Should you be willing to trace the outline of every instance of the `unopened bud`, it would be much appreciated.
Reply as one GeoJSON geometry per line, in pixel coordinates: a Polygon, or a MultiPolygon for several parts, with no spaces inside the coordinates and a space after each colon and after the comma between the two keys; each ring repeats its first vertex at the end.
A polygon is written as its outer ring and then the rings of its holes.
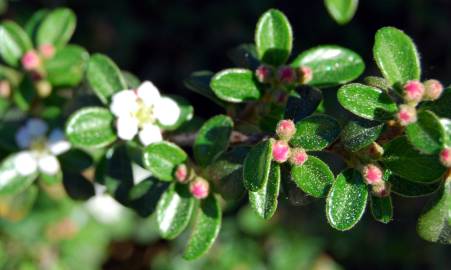
{"type": "Polygon", "coordinates": [[[378,166],[374,164],[368,164],[363,167],[362,172],[363,177],[365,182],[370,185],[377,185],[383,183],[383,174],[382,169],[378,166]]]}
{"type": "Polygon", "coordinates": [[[273,160],[279,163],[283,163],[287,161],[290,155],[290,148],[287,142],[286,141],[278,140],[273,143],[273,147],[272,152],[273,160]]]}
{"type": "Polygon", "coordinates": [[[175,173],[175,177],[177,180],[177,181],[182,183],[186,181],[187,180],[188,172],[187,166],[185,164],[181,164],[177,166],[175,173]]]}
{"type": "Polygon", "coordinates": [[[39,55],[33,50],[26,52],[23,56],[21,60],[23,68],[28,71],[34,70],[38,68],[41,64],[41,61],[39,55]]]}
{"type": "Polygon", "coordinates": [[[190,183],[190,191],[193,196],[198,199],[203,199],[207,197],[209,193],[209,182],[204,179],[199,177],[190,183]]]}
{"type": "Polygon", "coordinates": [[[417,103],[421,101],[423,97],[425,90],[425,89],[422,83],[416,80],[411,80],[413,81],[409,81],[403,86],[404,94],[404,99],[409,103],[417,103]]]}
{"type": "Polygon", "coordinates": [[[44,80],[41,80],[35,83],[36,90],[39,96],[44,98],[49,96],[50,95],[52,91],[52,87],[50,83],[48,81],[44,80]]]}
{"type": "Polygon", "coordinates": [[[55,47],[51,44],[44,44],[39,46],[39,51],[42,56],[46,59],[49,59],[53,57],[55,53],[55,47]]]}
{"type": "Polygon", "coordinates": [[[441,95],[443,91],[443,85],[437,80],[428,80],[424,82],[424,86],[425,90],[423,98],[424,100],[428,100],[432,101],[438,99],[441,95]]]}
{"type": "Polygon", "coordinates": [[[295,125],[293,121],[288,119],[285,119],[278,122],[276,130],[276,133],[279,138],[283,140],[290,140],[292,136],[296,133],[296,129],[295,125]]]}
{"type": "Polygon", "coordinates": [[[298,69],[299,82],[302,84],[306,84],[310,82],[313,78],[313,72],[311,68],[306,66],[303,66],[298,69]]]}
{"type": "Polygon", "coordinates": [[[291,153],[290,158],[289,160],[292,165],[299,166],[303,165],[308,159],[308,155],[304,149],[300,148],[293,148],[295,149],[291,149],[291,153]]]}
{"type": "Polygon", "coordinates": [[[0,97],[7,98],[11,95],[11,87],[10,83],[6,80],[0,80],[0,97]]]}
{"type": "Polygon", "coordinates": [[[269,83],[271,82],[273,73],[270,67],[263,65],[260,66],[255,70],[256,76],[259,82],[264,83],[269,83]]]}
{"type": "Polygon", "coordinates": [[[440,160],[442,164],[446,167],[451,168],[451,147],[448,147],[444,149],[440,152],[440,160]]]}
{"type": "Polygon", "coordinates": [[[380,198],[389,196],[391,192],[391,184],[387,182],[382,182],[382,183],[375,185],[372,186],[372,194],[377,197],[381,197],[380,198]]]}
{"type": "Polygon", "coordinates": [[[283,66],[279,68],[278,73],[278,81],[284,84],[291,84],[295,82],[296,78],[296,74],[294,69],[288,66],[283,66]]]}
{"type": "Polygon", "coordinates": [[[368,151],[368,155],[373,159],[378,159],[382,157],[384,153],[384,150],[382,146],[375,142],[374,142],[369,146],[368,151]]]}
{"type": "Polygon", "coordinates": [[[415,107],[403,104],[399,106],[399,110],[397,114],[397,118],[399,122],[402,126],[406,126],[417,121],[417,116],[416,109],[415,107]]]}

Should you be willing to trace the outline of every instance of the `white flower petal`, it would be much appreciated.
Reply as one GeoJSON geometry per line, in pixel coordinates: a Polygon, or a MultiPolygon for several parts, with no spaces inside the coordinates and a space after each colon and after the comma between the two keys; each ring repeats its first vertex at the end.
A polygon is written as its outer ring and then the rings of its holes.
{"type": "Polygon", "coordinates": [[[150,125],[145,125],[139,133],[139,137],[142,144],[146,146],[152,143],[162,141],[162,136],[160,128],[158,126],[149,124],[150,125]]]}
{"type": "Polygon", "coordinates": [[[124,140],[132,140],[134,137],[138,132],[138,122],[135,118],[131,117],[119,117],[116,124],[118,137],[124,140]]]}
{"type": "Polygon", "coordinates": [[[138,97],[142,100],[145,105],[148,106],[153,105],[159,102],[160,98],[160,94],[158,89],[157,88],[153,83],[149,81],[145,81],[138,87],[137,92],[138,97]]]}
{"type": "Polygon", "coordinates": [[[29,148],[31,144],[32,140],[31,134],[28,132],[28,128],[24,127],[21,127],[18,132],[17,132],[15,137],[17,145],[21,148],[24,149],[29,148]]]}
{"type": "Polygon", "coordinates": [[[45,156],[40,156],[38,159],[38,164],[40,171],[44,173],[49,175],[53,175],[57,174],[60,169],[60,167],[59,162],[55,156],[51,155],[43,155],[45,156]]]}
{"type": "Polygon", "coordinates": [[[158,119],[161,124],[168,126],[172,125],[176,123],[179,117],[181,112],[179,107],[177,103],[172,99],[168,97],[163,97],[160,100],[157,105],[156,103],[154,114],[155,112],[155,117],[158,119]]]}
{"type": "Polygon", "coordinates": [[[52,154],[57,155],[59,155],[69,150],[71,146],[70,144],[65,138],[63,131],[59,129],[54,129],[50,134],[48,138],[47,146],[52,154]]]}
{"type": "Polygon", "coordinates": [[[35,138],[40,137],[45,135],[48,129],[48,125],[42,120],[37,118],[31,118],[33,119],[29,119],[26,124],[26,128],[28,129],[28,133],[30,134],[32,139],[35,138]]]}
{"type": "Polygon", "coordinates": [[[24,151],[17,154],[14,159],[14,166],[16,170],[19,174],[23,176],[27,176],[37,172],[38,166],[37,161],[33,153],[28,151],[24,151]]]}
{"type": "Polygon", "coordinates": [[[86,206],[91,215],[100,222],[106,224],[112,224],[118,222],[122,217],[125,212],[124,207],[117,202],[110,196],[106,194],[97,195],[90,199],[86,204],[86,206]]]}
{"type": "Polygon", "coordinates": [[[138,109],[137,96],[134,91],[130,90],[123,90],[113,95],[112,100],[110,107],[111,112],[118,117],[126,115],[129,115],[134,112],[138,109]]]}

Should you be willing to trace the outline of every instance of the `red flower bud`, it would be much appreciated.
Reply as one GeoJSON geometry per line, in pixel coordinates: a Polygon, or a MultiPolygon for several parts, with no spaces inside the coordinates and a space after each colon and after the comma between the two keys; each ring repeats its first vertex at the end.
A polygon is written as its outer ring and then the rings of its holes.
{"type": "Polygon", "coordinates": [[[407,105],[404,104],[399,106],[399,111],[397,114],[397,118],[399,122],[402,126],[406,126],[417,121],[417,115],[415,107],[414,107],[407,105]]]}
{"type": "Polygon", "coordinates": [[[46,59],[49,59],[53,57],[55,53],[55,47],[51,44],[44,44],[39,46],[39,51],[42,56],[46,59]]]}
{"type": "Polygon", "coordinates": [[[272,71],[270,67],[263,65],[260,66],[255,70],[256,76],[259,82],[264,83],[270,83],[272,78],[272,71]]]}
{"type": "Polygon", "coordinates": [[[386,197],[390,195],[391,191],[391,184],[387,182],[382,182],[382,183],[375,185],[372,186],[372,193],[374,196],[381,197],[386,197]]]}
{"type": "Polygon", "coordinates": [[[292,68],[288,66],[283,66],[279,68],[278,73],[278,81],[284,84],[291,84],[295,82],[296,78],[296,74],[293,68],[292,68]]]}
{"type": "Polygon", "coordinates": [[[421,101],[423,97],[425,90],[425,89],[422,83],[418,81],[414,80],[410,81],[409,81],[403,86],[404,94],[404,99],[409,103],[417,103],[421,101]]]}
{"type": "Polygon", "coordinates": [[[41,61],[39,55],[33,50],[26,52],[23,56],[21,60],[23,68],[28,71],[34,70],[36,69],[41,65],[41,61]]]}
{"type": "Polygon", "coordinates": [[[425,100],[430,100],[432,101],[438,99],[441,95],[443,91],[443,86],[439,81],[435,80],[428,80],[424,82],[424,84],[425,92],[423,98],[425,100]]]}
{"type": "Polygon", "coordinates": [[[202,199],[206,198],[209,194],[209,182],[204,179],[199,177],[194,180],[194,181],[190,183],[190,191],[193,196],[198,199],[202,199]]]}
{"type": "Polygon", "coordinates": [[[177,181],[182,183],[186,181],[188,174],[188,170],[186,165],[185,164],[181,164],[177,166],[175,173],[175,177],[177,181]]]}
{"type": "Polygon", "coordinates": [[[382,183],[383,183],[383,174],[382,169],[378,166],[374,164],[369,164],[364,166],[362,170],[362,174],[366,183],[370,185],[378,185],[382,183]]]}
{"type": "Polygon", "coordinates": [[[302,84],[306,84],[310,82],[313,78],[313,72],[311,68],[306,66],[305,66],[298,68],[299,78],[299,82],[302,84]]]}
{"type": "Polygon", "coordinates": [[[440,152],[440,160],[442,164],[446,167],[451,168],[451,147],[448,147],[444,149],[440,152]]]}
{"type": "Polygon", "coordinates": [[[283,163],[287,161],[290,155],[290,148],[287,142],[279,140],[274,142],[272,152],[273,160],[279,163],[283,163]]]}
{"type": "Polygon", "coordinates": [[[291,155],[289,160],[292,165],[300,166],[304,164],[308,159],[308,155],[304,149],[300,148],[295,148],[291,150],[291,155]]]}
{"type": "Polygon", "coordinates": [[[279,138],[283,140],[290,140],[292,136],[296,133],[296,129],[295,125],[293,121],[288,119],[285,119],[278,122],[276,130],[276,133],[279,138]]]}

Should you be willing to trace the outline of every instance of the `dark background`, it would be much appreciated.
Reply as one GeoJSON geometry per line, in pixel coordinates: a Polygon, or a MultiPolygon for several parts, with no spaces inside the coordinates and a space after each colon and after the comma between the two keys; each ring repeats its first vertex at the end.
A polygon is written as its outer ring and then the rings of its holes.
{"type": "MultiPolygon", "coordinates": [[[[437,78],[447,86],[451,80],[451,0],[391,0],[361,1],[355,18],[347,26],[339,26],[331,19],[321,1],[273,1],[269,0],[205,1],[192,0],[180,1],[83,0],[61,1],[16,0],[11,2],[7,13],[1,16],[25,22],[36,9],[68,6],[74,10],[78,18],[78,26],[72,42],[84,46],[91,52],[105,53],[114,59],[121,68],[131,71],[141,79],[151,79],[163,92],[180,94],[188,98],[195,106],[196,114],[206,118],[222,110],[204,98],[190,92],[183,85],[183,81],[191,72],[205,69],[216,71],[233,65],[227,58],[227,51],[239,44],[253,42],[253,32],[258,17],[269,8],[277,8],[283,11],[291,22],[295,34],[294,56],[306,49],[321,44],[338,44],[356,51],[363,57],[367,65],[366,74],[378,74],[372,59],[373,36],[376,30],[384,26],[394,26],[402,29],[415,40],[422,57],[423,78],[437,78]]],[[[416,220],[427,199],[413,200],[395,198],[395,220],[389,225],[376,224],[368,213],[357,227],[350,232],[338,233],[328,227],[324,214],[323,201],[314,202],[305,207],[292,207],[285,203],[277,221],[291,229],[323,238],[325,251],[346,269],[445,269],[451,265],[449,247],[426,243],[415,234],[416,220]]],[[[108,261],[105,268],[121,269],[121,262],[108,261]]]]}

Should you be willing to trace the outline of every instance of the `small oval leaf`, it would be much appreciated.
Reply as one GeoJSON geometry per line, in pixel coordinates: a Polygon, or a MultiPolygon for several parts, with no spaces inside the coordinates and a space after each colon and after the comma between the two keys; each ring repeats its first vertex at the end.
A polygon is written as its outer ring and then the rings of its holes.
{"type": "Polygon", "coordinates": [[[260,190],[253,192],[249,192],[249,199],[251,207],[255,210],[258,215],[264,219],[270,219],[276,211],[278,202],[277,200],[278,198],[281,178],[280,165],[272,161],[268,179],[264,186],[260,190]]]}
{"type": "Polygon", "coordinates": [[[334,181],[334,175],[330,169],[327,164],[326,164],[318,158],[310,155],[307,160],[303,165],[299,166],[293,166],[291,172],[291,177],[298,187],[308,194],[314,197],[318,198],[325,197],[328,192],[330,187],[334,181]]]}
{"type": "Polygon", "coordinates": [[[75,30],[76,24],[76,17],[72,10],[65,8],[60,8],[52,11],[48,14],[42,22],[37,32],[36,40],[38,45],[51,44],[57,47],[62,47],[68,43],[72,36],[75,30]]]}
{"type": "Polygon", "coordinates": [[[317,109],[323,98],[321,91],[319,89],[308,86],[301,86],[296,88],[296,93],[289,96],[285,110],[284,119],[291,119],[295,122],[297,122],[312,114],[317,109]]]}
{"type": "Polygon", "coordinates": [[[376,140],[380,135],[383,129],[384,125],[383,123],[370,121],[362,119],[357,119],[359,120],[350,121],[344,128],[341,134],[341,140],[344,146],[351,151],[354,152],[358,151],[368,146],[376,140]]]}
{"type": "Polygon", "coordinates": [[[430,195],[439,189],[441,185],[440,181],[428,184],[422,183],[418,183],[403,179],[403,178],[392,175],[389,180],[391,184],[391,192],[392,192],[402,197],[412,198],[417,197],[421,197],[430,195]]]}
{"type": "Polygon", "coordinates": [[[437,154],[443,149],[446,137],[445,130],[441,123],[439,118],[433,113],[429,111],[421,111],[418,115],[418,120],[414,123],[407,126],[406,130],[406,134],[409,141],[412,145],[420,151],[427,154],[437,154]]]}
{"type": "Polygon", "coordinates": [[[370,207],[372,215],[376,220],[382,223],[386,224],[390,222],[393,218],[393,208],[391,196],[381,197],[379,197],[372,195],[370,197],[370,207]]]}
{"type": "Polygon", "coordinates": [[[0,55],[5,62],[6,63],[14,67],[18,67],[20,65],[22,56],[28,51],[32,49],[32,43],[30,39],[26,33],[19,25],[14,22],[10,21],[6,21],[0,25],[0,55]]]}
{"type": "Polygon", "coordinates": [[[236,103],[253,100],[256,100],[260,98],[260,85],[255,78],[253,72],[249,70],[245,69],[234,68],[232,69],[227,69],[215,74],[210,83],[210,87],[216,95],[218,97],[223,100],[230,102],[236,103]]]}
{"type": "Polygon", "coordinates": [[[355,14],[358,6],[358,0],[325,0],[324,2],[328,11],[331,16],[338,24],[342,25],[346,24],[351,21],[355,14]]]}
{"type": "Polygon", "coordinates": [[[89,56],[88,52],[84,48],[77,46],[73,45],[69,45],[62,49],[57,51],[54,57],[47,61],[46,61],[45,65],[47,72],[48,76],[47,78],[52,85],[56,87],[73,87],[78,85],[82,80],[84,76],[85,71],[89,56]]]}
{"type": "Polygon", "coordinates": [[[160,142],[151,144],[144,149],[143,154],[143,160],[145,167],[151,171],[154,176],[161,180],[166,181],[170,181],[174,179],[174,171],[178,165],[184,163],[187,159],[187,154],[175,144],[168,142],[164,141],[160,142]]]}
{"type": "Polygon", "coordinates": [[[268,179],[271,166],[272,154],[272,147],[273,141],[272,139],[266,140],[259,143],[252,148],[247,155],[244,161],[243,170],[243,179],[245,188],[250,191],[254,192],[260,190],[264,186],[268,179]]]}

